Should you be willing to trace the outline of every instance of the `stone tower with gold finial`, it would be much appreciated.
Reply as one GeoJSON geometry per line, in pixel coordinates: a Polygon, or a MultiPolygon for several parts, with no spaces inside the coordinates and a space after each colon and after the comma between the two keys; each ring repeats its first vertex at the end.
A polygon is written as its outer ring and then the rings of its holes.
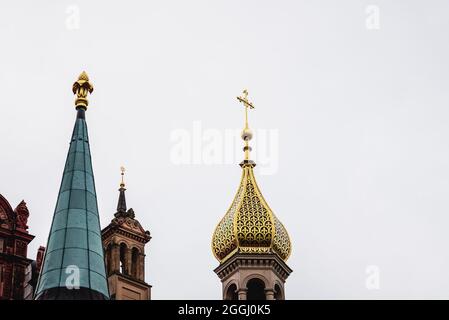
{"type": "Polygon", "coordinates": [[[254,105],[248,100],[248,93],[245,89],[242,96],[236,98],[245,106],[245,125],[241,135],[245,145],[243,149],[245,154],[244,159],[240,164],[243,170],[240,184],[234,199],[230,207],[215,229],[212,240],[212,252],[221,264],[214,270],[221,280],[224,300],[285,300],[285,282],[292,270],[287,266],[286,262],[291,252],[291,244],[289,236],[284,226],[274,214],[262,195],[256,182],[253,170],[256,164],[250,158],[251,147],[248,145],[253,135],[248,125],[248,109],[253,109],[254,105]]]}
{"type": "Polygon", "coordinates": [[[151,300],[151,285],[145,282],[145,245],[150,241],[151,237],[149,231],[145,231],[137,219],[132,208],[127,209],[125,194],[125,187],[124,176],[125,168],[121,166],[121,175],[122,179],[120,184],[117,210],[110,224],[102,230],[102,239],[105,256],[106,269],[111,299],[118,300],[151,300]]]}
{"type": "Polygon", "coordinates": [[[109,298],[101,240],[100,225],[88,133],[85,114],[88,106],[87,94],[93,92],[93,87],[84,71],[73,85],[72,90],[76,96],[75,105],[77,114],[69,149],[54,213],[42,267],[34,299],[41,300],[104,300],[109,298]]]}

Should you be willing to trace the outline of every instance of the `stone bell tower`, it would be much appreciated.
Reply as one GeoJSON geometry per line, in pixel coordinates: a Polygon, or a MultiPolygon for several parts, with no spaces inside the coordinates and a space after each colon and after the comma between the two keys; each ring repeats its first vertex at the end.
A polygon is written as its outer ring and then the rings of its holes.
{"type": "Polygon", "coordinates": [[[122,166],[122,180],[120,185],[117,211],[114,215],[114,218],[108,226],[102,230],[102,239],[105,255],[106,273],[108,278],[109,290],[111,299],[120,300],[151,300],[151,286],[145,282],[145,244],[149,242],[151,238],[149,231],[145,231],[136,219],[132,208],[127,210],[125,195],[125,186],[123,178],[125,169],[122,166]]]}
{"type": "Polygon", "coordinates": [[[256,164],[249,157],[251,149],[249,143],[252,137],[252,133],[248,126],[247,110],[255,107],[248,101],[246,89],[243,96],[237,98],[245,107],[245,125],[242,135],[245,145],[243,149],[245,153],[245,158],[240,164],[243,170],[239,188],[235,197],[229,209],[216,228],[213,235],[212,244],[213,253],[221,264],[214,270],[222,281],[223,300],[285,300],[285,290],[284,285],[287,278],[292,271],[285,262],[291,253],[291,244],[289,236],[285,228],[270,208],[262,195],[255,178],[253,170],[256,164]]]}

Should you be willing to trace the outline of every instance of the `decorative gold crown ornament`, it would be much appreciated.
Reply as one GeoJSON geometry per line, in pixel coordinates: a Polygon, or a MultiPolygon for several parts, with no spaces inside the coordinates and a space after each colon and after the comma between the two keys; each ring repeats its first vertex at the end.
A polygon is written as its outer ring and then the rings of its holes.
{"type": "Polygon", "coordinates": [[[93,89],[93,85],[89,82],[89,78],[86,72],[84,71],[83,71],[78,78],[78,79],[73,85],[72,89],[73,93],[77,95],[77,97],[75,101],[75,105],[77,109],[80,108],[86,110],[87,110],[88,102],[87,97],[88,93],[92,93],[94,88],[93,89]]]}

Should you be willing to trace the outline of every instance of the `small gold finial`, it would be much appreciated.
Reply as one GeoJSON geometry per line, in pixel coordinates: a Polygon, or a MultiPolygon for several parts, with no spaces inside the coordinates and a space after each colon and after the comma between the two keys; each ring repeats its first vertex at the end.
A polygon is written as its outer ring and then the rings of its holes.
{"type": "Polygon", "coordinates": [[[120,187],[123,188],[125,187],[124,179],[125,167],[123,166],[120,167],[121,173],[121,180],[120,187]]]}
{"type": "Polygon", "coordinates": [[[86,72],[84,71],[83,71],[78,78],[78,79],[73,85],[72,89],[73,93],[77,95],[77,97],[75,101],[75,105],[77,109],[80,108],[86,110],[88,105],[87,94],[93,92],[93,85],[89,82],[89,78],[86,72]]]}
{"type": "Polygon", "coordinates": [[[244,105],[245,109],[245,126],[242,132],[241,136],[242,138],[245,142],[245,146],[243,149],[245,153],[245,160],[249,160],[249,152],[251,151],[251,147],[249,146],[249,142],[252,138],[253,134],[248,125],[248,108],[250,109],[254,109],[254,107],[253,103],[248,100],[248,91],[245,89],[242,96],[238,96],[237,98],[239,102],[240,102],[244,105]]]}

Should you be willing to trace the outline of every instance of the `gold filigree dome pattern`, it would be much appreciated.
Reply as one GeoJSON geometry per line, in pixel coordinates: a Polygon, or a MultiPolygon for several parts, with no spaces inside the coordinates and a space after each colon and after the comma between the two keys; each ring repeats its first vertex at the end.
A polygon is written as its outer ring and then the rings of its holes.
{"type": "Polygon", "coordinates": [[[219,261],[224,261],[235,252],[256,254],[271,253],[275,253],[284,260],[287,260],[291,252],[291,243],[286,229],[274,214],[263,197],[257,185],[253,171],[255,164],[251,161],[244,161],[242,164],[243,171],[241,181],[236,195],[228,211],[217,226],[213,235],[212,244],[213,253],[219,261]]]}

